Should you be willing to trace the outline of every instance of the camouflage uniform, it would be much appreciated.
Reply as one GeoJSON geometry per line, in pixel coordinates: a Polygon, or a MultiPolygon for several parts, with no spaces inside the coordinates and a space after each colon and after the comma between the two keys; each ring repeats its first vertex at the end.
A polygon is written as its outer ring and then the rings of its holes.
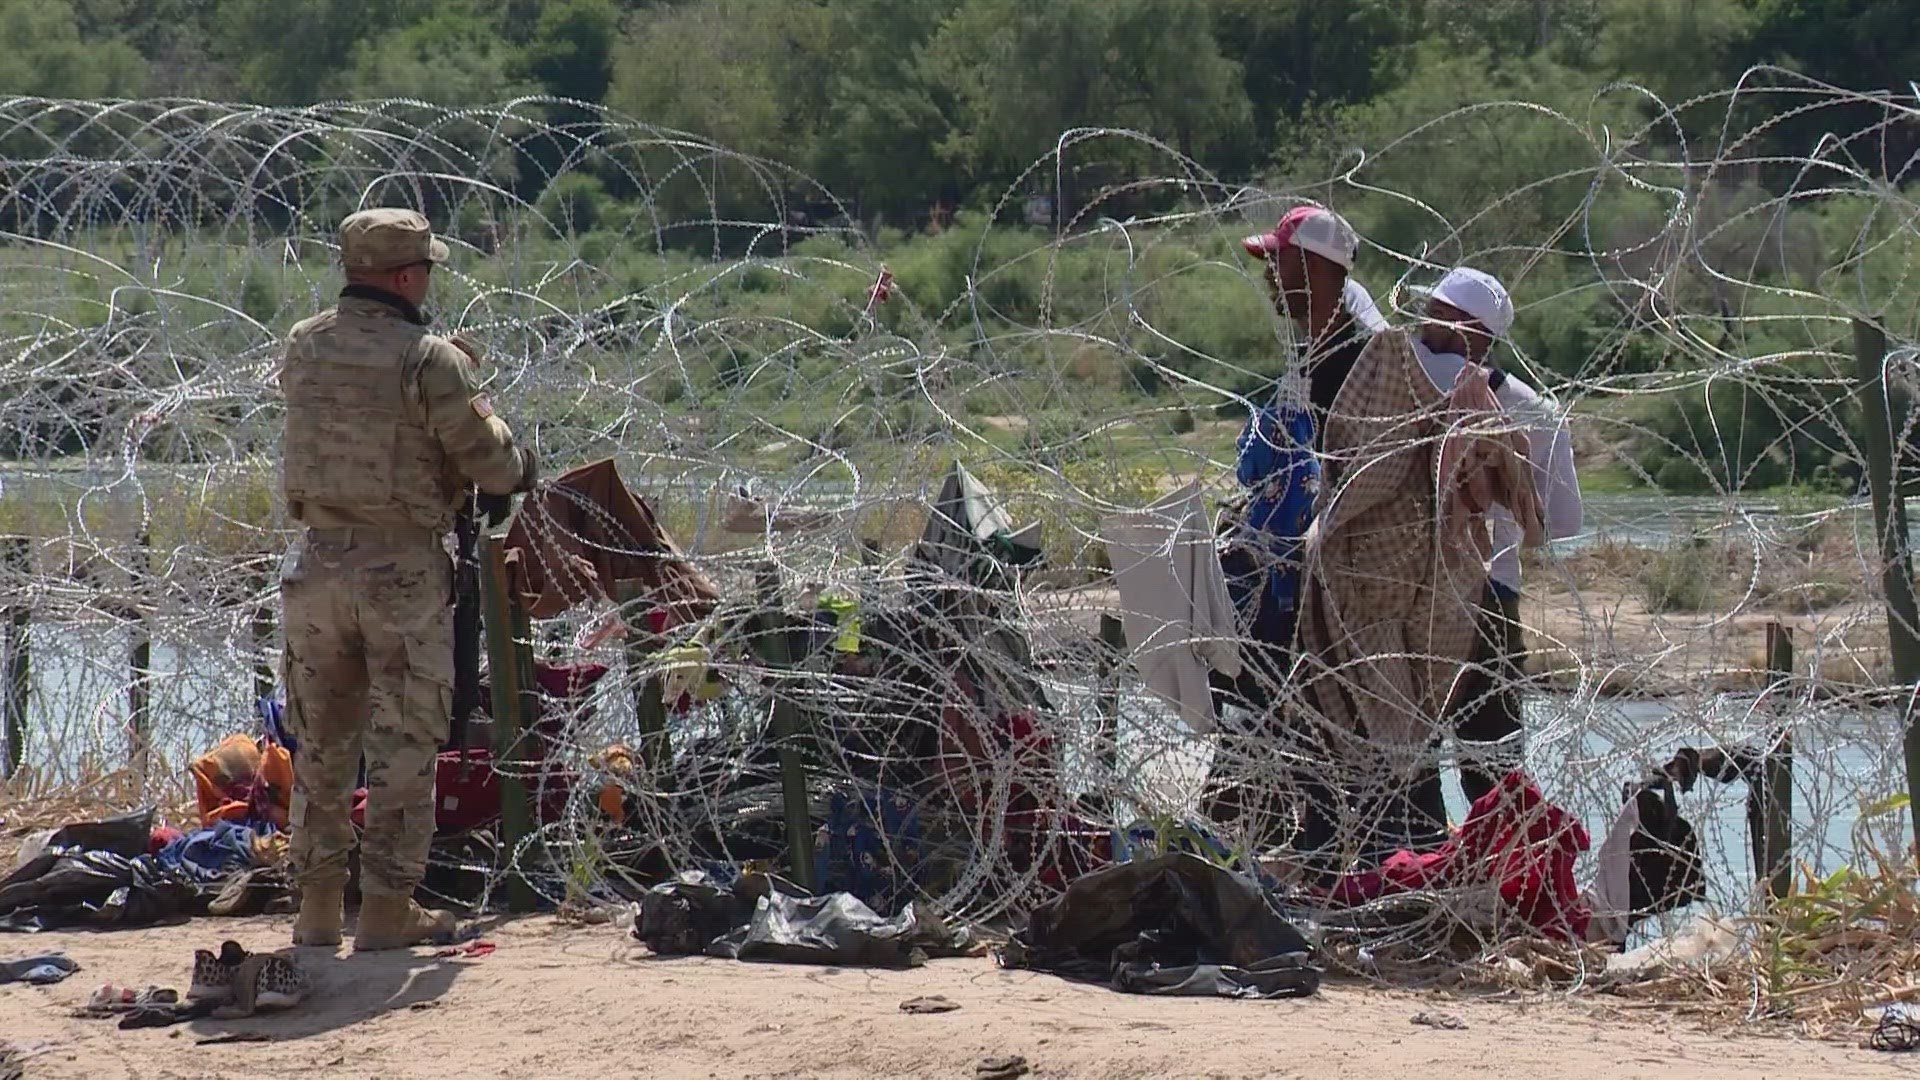
{"type": "MultiPolygon", "coordinates": [[[[362,849],[362,892],[367,896],[408,896],[422,878],[433,830],[434,759],[448,732],[453,680],[452,563],[444,543],[470,480],[491,495],[522,490],[533,476],[533,463],[474,382],[473,361],[463,347],[429,333],[413,304],[378,290],[349,285],[335,308],[296,325],[287,343],[281,381],[287,406],[281,481],[289,513],[306,528],[288,555],[282,576],[289,720],[298,745],[291,816],[293,863],[302,890],[336,890],[344,885],[353,841],[349,802],[364,750],[369,793],[362,849]]],[[[346,268],[389,269],[448,257],[421,214],[383,208],[354,214],[341,227],[341,252],[346,268]]]]}

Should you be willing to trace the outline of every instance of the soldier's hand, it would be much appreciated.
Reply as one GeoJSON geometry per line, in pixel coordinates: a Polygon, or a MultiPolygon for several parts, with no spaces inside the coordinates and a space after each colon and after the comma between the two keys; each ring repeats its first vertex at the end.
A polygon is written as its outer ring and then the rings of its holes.
{"type": "Polygon", "coordinates": [[[532,490],[538,479],[539,473],[537,459],[531,447],[519,447],[522,469],[522,475],[519,484],[515,489],[516,492],[528,492],[532,490]]]}
{"type": "Polygon", "coordinates": [[[448,337],[448,342],[467,355],[477,369],[484,357],[484,348],[461,332],[455,332],[448,337]]]}
{"type": "Polygon", "coordinates": [[[496,495],[480,492],[477,496],[475,506],[481,516],[485,518],[489,527],[498,527],[512,514],[512,495],[496,495]]]}

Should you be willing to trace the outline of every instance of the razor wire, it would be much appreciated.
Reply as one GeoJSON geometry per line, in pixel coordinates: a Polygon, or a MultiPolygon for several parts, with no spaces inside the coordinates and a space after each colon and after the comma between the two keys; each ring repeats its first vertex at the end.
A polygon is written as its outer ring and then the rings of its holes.
{"type": "MultiPolygon", "coordinates": [[[[534,624],[540,662],[604,665],[609,675],[541,721],[543,763],[525,772],[543,821],[533,839],[482,867],[491,884],[516,865],[550,893],[608,899],[672,871],[784,857],[776,702],[800,716],[818,847],[838,846],[826,823],[860,822],[880,836],[879,866],[945,915],[988,920],[1019,912],[1109,858],[1144,824],[1164,843],[1181,822],[1204,822],[1240,858],[1284,876],[1298,770],[1340,774],[1341,763],[1265,736],[1196,733],[1100,640],[1100,613],[1118,610],[1100,523],[1194,482],[1214,503],[1234,497],[1234,437],[1285,374],[1296,336],[1237,243],[1304,200],[1336,207],[1361,227],[1360,279],[1392,323],[1418,325],[1418,287],[1463,262],[1500,273],[1521,314],[1500,366],[1540,390],[1571,425],[1582,464],[1641,486],[1588,497],[1583,531],[1525,559],[1525,766],[1547,796],[1581,821],[1597,848],[1629,785],[1682,747],[1792,744],[1797,857],[1823,870],[1902,848],[1902,775],[1875,538],[1863,491],[1850,318],[1886,329],[1891,386],[1909,385],[1916,329],[1910,162],[1886,159],[1920,116],[1912,94],[1861,95],[1760,68],[1735,88],[1670,105],[1635,87],[1607,87],[1581,108],[1501,101],[1438,116],[1383,145],[1339,149],[1321,178],[1231,183],[1136,131],[1071,130],[988,210],[893,236],[795,170],[579,103],[534,99],[460,111],[400,100],[279,109],[190,101],[0,100],[0,533],[27,538],[4,572],[6,605],[31,612],[27,765],[43,786],[122,766],[137,747],[162,778],[229,732],[255,728],[254,699],[276,685],[276,569],[294,533],[277,498],[278,346],[293,323],[329,306],[338,287],[333,231],[357,207],[420,208],[455,250],[430,299],[441,325],[484,344],[489,393],[549,474],[607,456],[721,595],[720,615],[654,639],[607,599],[534,624]],[[921,541],[954,461],[990,490],[1007,523],[1040,525],[1044,557],[1031,568],[947,558],[921,541]],[[826,599],[858,613],[857,647],[843,618],[792,631],[784,667],[755,652],[736,615],[765,602],[811,618],[826,599]],[[1540,148],[1537,174],[1495,191],[1474,178],[1480,156],[1540,148]],[[1767,621],[1795,629],[1797,669],[1771,681],[1757,656],[1767,621]],[[669,691],[664,755],[639,753],[646,694],[669,691]],[[1768,139],[1845,118],[1798,156],[1768,139]],[[1258,795],[1221,814],[1219,785],[1258,795]]],[[[1707,899],[1647,923],[1749,909],[1753,879],[1738,791],[1702,784],[1679,801],[1702,831],[1707,899]]],[[[1485,889],[1420,893],[1430,917],[1370,930],[1370,969],[1447,952],[1454,922],[1489,926],[1485,889]]],[[[1303,709],[1292,676],[1272,688],[1274,717],[1303,709]]],[[[1354,918],[1304,894],[1296,903],[1332,927],[1354,918]]],[[[1450,738],[1427,755],[1455,772],[1450,738]]]]}

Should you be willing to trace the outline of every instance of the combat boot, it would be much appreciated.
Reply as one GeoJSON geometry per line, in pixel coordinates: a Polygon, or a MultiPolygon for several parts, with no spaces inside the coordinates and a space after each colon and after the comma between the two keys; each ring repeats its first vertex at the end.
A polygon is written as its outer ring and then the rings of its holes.
{"type": "Polygon", "coordinates": [[[344,891],[341,886],[302,888],[299,910],[293,928],[293,943],[297,946],[311,946],[330,947],[340,945],[343,936],[344,908],[344,891]]]}
{"type": "Polygon", "coordinates": [[[424,943],[438,936],[452,933],[455,928],[455,918],[451,913],[426,910],[405,895],[393,896],[364,896],[353,943],[356,951],[373,951],[403,948],[424,943]]]}

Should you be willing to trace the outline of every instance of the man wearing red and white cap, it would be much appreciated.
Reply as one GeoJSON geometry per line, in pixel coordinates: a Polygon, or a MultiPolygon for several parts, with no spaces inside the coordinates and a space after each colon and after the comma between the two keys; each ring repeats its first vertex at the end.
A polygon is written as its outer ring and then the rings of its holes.
{"type": "MultiPolygon", "coordinates": [[[[1447,723],[1461,744],[1461,784],[1468,804],[1496,786],[1505,772],[1521,764],[1522,713],[1519,690],[1526,650],[1519,620],[1521,530],[1511,513],[1496,505],[1485,515],[1493,537],[1487,584],[1478,619],[1478,642],[1469,667],[1464,670],[1449,701],[1447,723]]],[[[1467,362],[1484,365],[1493,347],[1513,327],[1514,307],[1507,290],[1494,275],[1463,265],[1449,271],[1428,294],[1426,318],[1414,343],[1417,357],[1435,386],[1449,389],[1467,362]]],[[[1565,539],[1582,528],[1583,511],[1567,427],[1555,403],[1519,379],[1493,367],[1488,380],[1504,413],[1523,429],[1548,538],[1565,539]]],[[[1414,801],[1423,811],[1444,824],[1445,814],[1438,768],[1424,775],[1414,801]]]]}
{"type": "Polygon", "coordinates": [[[1265,262],[1263,276],[1280,312],[1290,318],[1302,335],[1300,359],[1318,432],[1359,352],[1373,333],[1387,325],[1366,290],[1349,277],[1358,251],[1358,235],[1344,218],[1329,209],[1301,205],[1285,213],[1273,229],[1241,241],[1248,254],[1265,262]]]}
{"type": "MultiPolygon", "coordinates": [[[[1271,230],[1243,239],[1243,249],[1263,262],[1263,275],[1278,311],[1293,322],[1299,335],[1298,357],[1268,403],[1258,401],[1238,442],[1237,478],[1251,492],[1240,525],[1222,557],[1247,639],[1242,653],[1250,658],[1238,680],[1215,679],[1216,691],[1234,696],[1257,717],[1253,730],[1237,734],[1225,727],[1210,814],[1239,816],[1259,809],[1243,800],[1262,786],[1239,774],[1238,762],[1269,761],[1278,747],[1289,760],[1314,760],[1318,752],[1312,731],[1292,730],[1272,707],[1294,646],[1300,555],[1318,486],[1320,437],[1340,389],[1372,334],[1386,326],[1371,298],[1349,275],[1359,246],[1356,233],[1340,215],[1320,207],[1301,206],[1288,211],[1271,230]]],[[[1315,767],[1288,770],[1304,816],[1292,846],[1315,851],[1332,842],[1341,799],[1315,767]]],[[[1249,822],[1248,826],[1263,831],[1275,822],[1249,822]]]]}

